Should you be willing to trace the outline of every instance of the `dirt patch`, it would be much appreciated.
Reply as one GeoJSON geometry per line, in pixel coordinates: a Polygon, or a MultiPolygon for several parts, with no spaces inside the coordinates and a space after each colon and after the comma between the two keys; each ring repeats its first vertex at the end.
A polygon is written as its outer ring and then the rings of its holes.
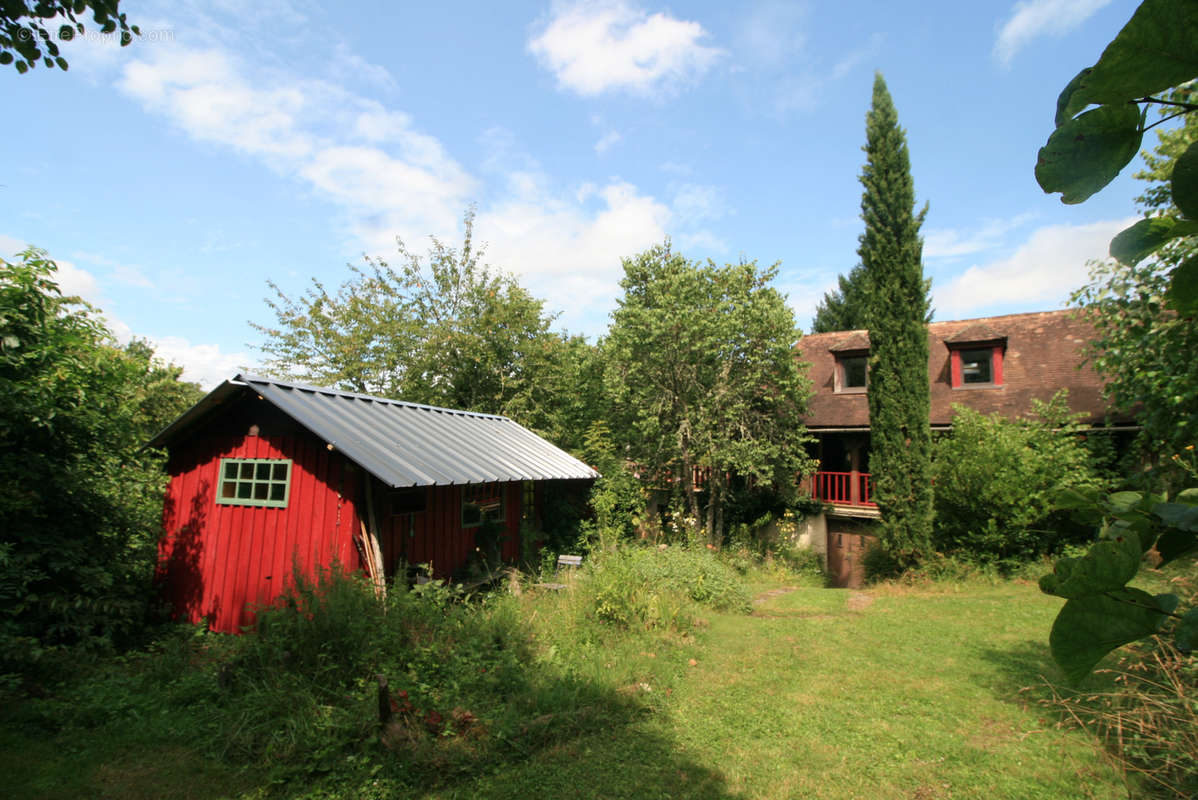
{"type": "Polygon", "coordinates": [[[851,592],[846,604],[847,609],[851,611],[862,611],[873,603],[874,598],[870,595],[859,592],[851,592]]]}
{"type": "Polygon", "coordinates": [[[752,601],[754,605],[760,605],[765,603],[774,598],[791,593],[797,590],[797,587],[781,587],[776,589],[770,590],[759,595],[752,601]]]}

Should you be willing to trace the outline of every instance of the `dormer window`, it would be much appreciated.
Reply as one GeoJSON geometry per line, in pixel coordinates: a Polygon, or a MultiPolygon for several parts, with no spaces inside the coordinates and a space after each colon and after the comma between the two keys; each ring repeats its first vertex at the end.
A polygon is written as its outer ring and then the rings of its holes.
{"type": "Polygon", "coordinates": [[[868,359],[870,344],[868,334],[864,331],[852,331],[829,348],[835,360],[834,389],[835,393],[866,393],[868,379],[868,359]]]}
{"type": "Polygon", "coordinates": [[[950,355],[950,380],[952,389],[997,388],[1003,385],[1003,361],[1007,339],[1003,333],[989,326],[988,321],[977,321],[944,340],[950,355]]]}
{"type": "Polygon", "coordinates": [[[994,353],[992,347],[982,349],[966,349],[960,351],[961,371],[961,379],[963,384],[986,384],[993,383],[993,365],[994,353]]]}
{"type": "Polygon", "coordinates": [[[868,356],[864,354],[858,355],[845,355],[837,357],[837,383],[836,390],[840,392],[864,392],[867,386],[868,368],[868,356]]]}
{"type": "Polygon", "coordinates": [[[955,389],[982,388],[995,388],[1003,386],[1003,359],[1005,347],[1003,343],[978,345],[974,344],[964,347],[950,347],[950,362],[951,386],[955,389]]]}

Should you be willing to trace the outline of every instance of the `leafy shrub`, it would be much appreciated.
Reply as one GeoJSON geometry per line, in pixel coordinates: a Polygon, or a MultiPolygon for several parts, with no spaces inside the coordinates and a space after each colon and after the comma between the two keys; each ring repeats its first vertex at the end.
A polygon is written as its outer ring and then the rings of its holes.
{"type": "Polygon", "coordinates": [[[996,414],[988,416],[958,405],[951,435],[935,442],[933,466],[936,514],[934,541],[937,550],[1008,568],[1089,536],[1089,531],[1054,510],[1054,498],[1064,488],[1096,487],[1102,485],[1087,448],[1079,436],[1079,427],[1068,411],[1066,393],[1060,392],[1047,404],[1034,401],[1033,416],[1013,421],[996,414]]]}
{"type": "Polygon", "coordinates": [[[597,421],[586,431],[584,452],[601,474],[592,487],[590,505],[595,518],[583,525],[583,534],[591,546],[613,547],[617,541],[633,539],[644,516],[645,502],[644,491],[639,481],[630,471],[624,459],[616,453],[610,439],[610,433],[604,421],[597,421]]]}
{"type": "Polygon", "coordinates": [[[197,385],[179,382],[180,369],[162,365],[143,341],[119,347],[95,309],[61,293],[55,281],[56,265],[41,251],[29,249],[14,264],[0,259],[0,439],[5,445],[0,464],[0,673],[29,670],[51,648],[82,645],[107,646],[134,636],[145,623],[161,519],[163,480],[161,455],[141,449],[148,439],[201,396],[197,385]]]}
{"type": "Polygon", "coordinates": [[[588,610],[599,620],[621,626],[686,630],[691,626],[693,614],[690,603],[720,610],[748,611],[751,606],[747,591],[737,574],[711,550],[673,546],[652,547],[627,546],[598,556],[590,561],[580,590],[587,599],[588,610]]]}

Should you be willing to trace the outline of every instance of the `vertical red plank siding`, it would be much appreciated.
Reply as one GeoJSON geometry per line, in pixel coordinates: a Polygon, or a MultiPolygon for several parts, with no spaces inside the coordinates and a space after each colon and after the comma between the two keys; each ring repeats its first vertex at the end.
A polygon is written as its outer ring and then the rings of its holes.
{"type": "Polygon", "coordinates": [[[993,371],[992,376],[992,381],[995,386],[1003,385],[1003,355],[1004,349],[1002,345],[996,345],[993,350],[992,367],[993,371]]]}
{"type": "Polygon", "coordinates": [[[271,603],[291,582],[293,565],[312,578],[317,568],[329,566],[335,558],[351,570],[359,567],[353,542],[357,528],[356,497],[357,481],[348,479],[341,456],[327,452],[322,443],[307,435],[223,437],[195,441],[172,455],[163,519],[164,535],[160,548],[159,577],[178,617],[197,622],[207,616],[213,630],[232,633],[253,622],[253,606],[271,603]],[[288,507],[284,509],[216,504],[215,500],[221,458],[291,458],[293,463],[288,507]]]}
{"type": "Polygon", "coordinates": [[[522,503],[523,499],[522,484],[518,482],[510,482],[504,485],[505,497],[504,501],[506,533],[502,547],[502,558],[508,562],[518,561],[520,554],[520,527],[522,516],[522,503]]]}
{"type": "Polygon", "coordinates": [[[963,385],[961,352],[956,349],[950,350],[951,386],[955,388],[963,385]]]}

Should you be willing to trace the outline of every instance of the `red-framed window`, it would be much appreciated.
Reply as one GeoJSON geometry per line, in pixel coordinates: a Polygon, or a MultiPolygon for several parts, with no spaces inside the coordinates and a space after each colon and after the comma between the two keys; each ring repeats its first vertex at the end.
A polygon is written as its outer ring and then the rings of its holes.
{"type": "Polygon", "coordinates": [[[1004,348],[1002,344],[967,346],[953,348],[950,352],[951,384],[953,388],[990,388],[1002,386],[1004,382],[1003,367],[1004,348]]]}

